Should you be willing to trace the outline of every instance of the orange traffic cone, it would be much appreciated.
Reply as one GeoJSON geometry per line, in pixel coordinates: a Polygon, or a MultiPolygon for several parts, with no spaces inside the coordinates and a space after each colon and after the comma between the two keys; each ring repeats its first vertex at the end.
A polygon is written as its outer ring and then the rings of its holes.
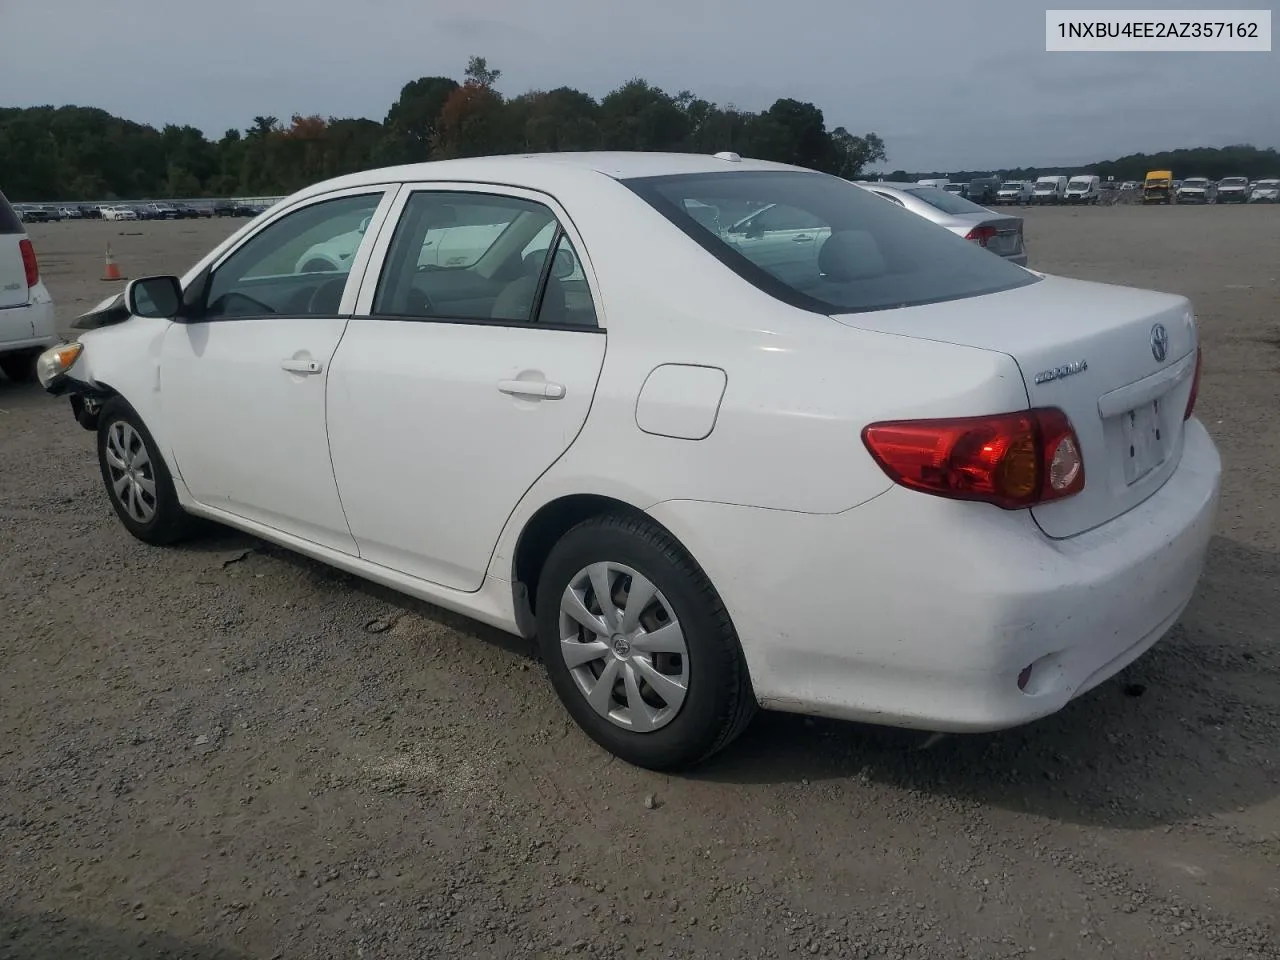
{"type": "Polygon", "coordinates": [[[109,243],[106,248],[105,261],[105,269],[102,281],[119,281],[125,279],[122,275],[114,260],[109,243]]]}

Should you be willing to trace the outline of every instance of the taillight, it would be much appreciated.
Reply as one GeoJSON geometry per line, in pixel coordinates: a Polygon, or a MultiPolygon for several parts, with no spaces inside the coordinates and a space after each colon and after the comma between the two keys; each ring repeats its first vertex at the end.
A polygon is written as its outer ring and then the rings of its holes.
{"type": "Polygon", "coordinates": [[[870,424],[861,434],[870,454],[893,481],[908,488],[948,498],[988,502],[1007,510],[1020,509],[1070,496],[1084,488],[1085,474],[1079,441],[1065,412],[1055,408],[1041,408],[1028,411],[970,418],[895,421],[870,424]]]}
{"type": "Polygon", "coordinates": [[[19,244],[28,288],[33,287],[39,282],[39,266],[33,246],[29,239],[23,238],[19,244]]]}
{"type": "Polygon", "coordinates": [[[1192,415],[1197,401],[1201,372],[1201,365],[1202,357],[1201,348],[1198,346],[1191,388],[1184,414],[1184,420],[1190,419],[1192,415]]]}
{"type": "Polygon", "coordinates": [[[970,230],[964,239],[976,242],[983,247],[987,246],[988,241],[996,236],[997,232],[996,227],[988,225],[979,225],[970,230]]]}

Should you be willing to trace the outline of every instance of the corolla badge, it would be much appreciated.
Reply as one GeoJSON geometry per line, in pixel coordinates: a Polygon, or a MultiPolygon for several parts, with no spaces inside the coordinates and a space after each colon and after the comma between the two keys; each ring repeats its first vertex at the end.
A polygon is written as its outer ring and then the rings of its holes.
{"type": "Polygon", "coordinates": [[[1035,384],[1040,384],[1053,381],[1084,372],[1089,368],[1086,360],[1082,359],[1061,365],[1036,373],[1033,379],[1035,384]]]}
{"type": "Polygon", "coordinates": [[[1168,332],[1162,323],[1157,323],[1151,328],[1150,341],[1151,351],[1154,358],[1157,362],[1163,362],[1167,355],[1169,340],[1168,332]]]}

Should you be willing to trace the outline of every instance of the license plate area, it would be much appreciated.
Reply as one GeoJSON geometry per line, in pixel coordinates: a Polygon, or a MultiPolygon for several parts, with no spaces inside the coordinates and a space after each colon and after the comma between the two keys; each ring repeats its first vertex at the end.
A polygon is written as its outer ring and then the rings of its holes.
{"type": "Polygon", "coordinates": [[[1123,445],[1124,476],[1127,485],[1132,485],[1161,465],[1166,458],[1168,446],[1168,431],[1163,422],[1160,399],[1137,407],[1120,416],[1123,445]]]}

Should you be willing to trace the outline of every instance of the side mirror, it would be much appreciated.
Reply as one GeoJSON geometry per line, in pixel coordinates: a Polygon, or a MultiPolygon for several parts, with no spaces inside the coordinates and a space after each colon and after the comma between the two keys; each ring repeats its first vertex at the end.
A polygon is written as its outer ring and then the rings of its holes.
{"type": "Polygon", "coordinates": [[[173,318],[179,313],[182,303],[182,290],[179,278],[172,276],[156,276],[133,280],[127,284],[124,295],[126,309],[131,315],[144,318],[167,319],[173,318]]]}

